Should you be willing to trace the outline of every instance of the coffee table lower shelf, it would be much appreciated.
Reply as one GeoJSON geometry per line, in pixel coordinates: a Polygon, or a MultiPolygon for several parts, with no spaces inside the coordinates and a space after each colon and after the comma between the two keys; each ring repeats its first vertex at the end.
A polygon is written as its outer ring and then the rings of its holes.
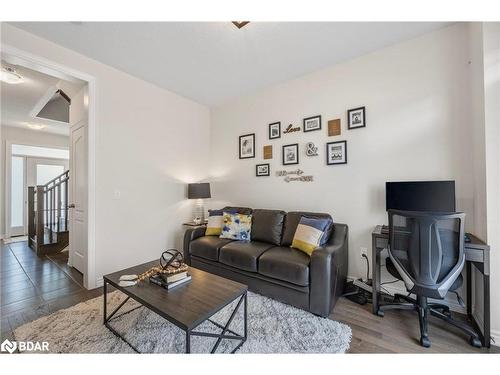
{"type": "MultiPolygon", "coordinates": [[[[187,330],[179,327],[186,332],[185,343],[185,353],[191,353],[191,336],[200,336],[204,337],[217,338],[216,342],[211,350],[211,354],[215,354],[223,339],[234,340],[238,340],[241,342],[230,352],[235,354],[247,339],[247,290],[239,298],[239,300],[231,315],[225,325],[222,325],[208,318],[201,322],[199,325],[206,321],[221,329],[221,333],[215,333],[195,331],[196,327],[187,330]],[[244,332],[242,336],[229,328],[240,307],[243,303],[244,315],[244,332]]],[[[107,285],[108,283],[105,277],[103,286],[104,298],[104,314],[103,324],[115,335],[127,344],[132,349],[138,353],[142,353],[120,333],[111,326],[109,322],[142,307],[148,308],[132,296],[128,294],[126,299],[108,316],[107,313],[107,285]],[[131,298],[142,305],[116,316],[116,314],[126,303],[131,298]]]]}

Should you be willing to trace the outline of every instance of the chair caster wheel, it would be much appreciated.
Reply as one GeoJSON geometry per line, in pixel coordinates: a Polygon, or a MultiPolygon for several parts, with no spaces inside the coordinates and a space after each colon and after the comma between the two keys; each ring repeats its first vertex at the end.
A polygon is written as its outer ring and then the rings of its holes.
{"type": "Polygon", "coordinates": [[[469,339],[469,344],[477,348],[481,348],[482,347],[482,343],[481,342],[477,337],[471,336],[469,339]]]}
{"type": "Polygon", "coordinates": [[[421,336],[420,341],[421,346],[428,348],[431,346],[431,343],[428,337],[422,337],[421,336]]]}
{"type": "Polygon", "coordinates": [[[385,313],[383,312],[385,311],[379,310],[378,309],[377,314],[379,317],[384,317],[385,313]]]}

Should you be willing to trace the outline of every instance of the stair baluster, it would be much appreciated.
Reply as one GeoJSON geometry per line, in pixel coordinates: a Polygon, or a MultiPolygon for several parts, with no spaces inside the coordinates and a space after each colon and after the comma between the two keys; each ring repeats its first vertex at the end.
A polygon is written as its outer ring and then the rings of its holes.
{"type": "Polygon", "coordinates": [[[29,246],[35,250],[38,255],[61,251],[67,246],[69,238],[68,231],[68,191],[69,171],[64,172],[46,184],[28,188],[28,220],[29,246]]]}

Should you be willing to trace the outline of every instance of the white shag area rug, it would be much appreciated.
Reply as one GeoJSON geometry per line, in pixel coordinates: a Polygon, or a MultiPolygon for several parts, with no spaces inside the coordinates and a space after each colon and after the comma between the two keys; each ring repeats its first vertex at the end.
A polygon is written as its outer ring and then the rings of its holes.
{"type": "MultiPolygon", "coordinates": [[[[349,349],[352,333],[349,326],[327,318],[321,318],[310,313],[257,294],[248,292],[248,339],[236,353],[344,353],[349,349]]],[[[53,353],[135,353],[132,349],[103,325],[103,300],[101,296],[51,314],[17,328],[14,332],[15,339],[19,341],[48,341],[49,351],[53,353]]],[[[129,300],[117,314],[118,317],[109,323],[142,353],[185,353],[185,332],[145,307],[140,307],[135,301],[129,300]]],[[[191,336],[191,353],[209,353],[216,340],[212,338],[191,336]]],[[[236,301],[214,315],[212,319],[224,326],[235,306],[236,301]]],[[[126,297],[121,293],[116,291],[108,295],[108,315],[126,297]]],[[[239,310],[229,328],[237,333],[243,334],[243,305],[239,310]]],[[[217,353],[227,353],[237,346],[239,341],[222,340],[217,353]]],[[[208,322],[204,322],[194,330],[199,331],[220,333],[221,329],[208,322]]]]}

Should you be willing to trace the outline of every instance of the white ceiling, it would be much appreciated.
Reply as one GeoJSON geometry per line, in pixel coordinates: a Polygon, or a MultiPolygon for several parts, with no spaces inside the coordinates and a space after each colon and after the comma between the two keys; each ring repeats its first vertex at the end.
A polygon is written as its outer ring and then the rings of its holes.
{"type": "MultiPolygon", "coordinates": [[[[55,88],[61,88],[71,98],[80,90],[84,83],[72,83],[20,66],[14,66],[16,70],[23,78],[24,82],[17,84],[8,84],[1,81],[1,124],[15,127],[28,128],[28,123],[43,125],[46,127],[40,132],[46,132],[65,135],[69,135],[69,125],[54,121],[33,117],[31,113],[35,107],[48,91],[55,92],[55,88]]],[[[13,66],[2,59],[1,65],[13,66]]]]}
{"type": "Polygon", "coordinates": [[[16,26],[145,80],[209,106],[217,106],[238,96],[246,94],[272,84],[288,80],[335,64],[448,25],[447,23],[350,23],[330,22],[326,23],[296,22],[252,22],[240,30],[229,22],[164,22],[160,23],[146,22],[30,22],[26,23],[12,23],[16,26]]]}

